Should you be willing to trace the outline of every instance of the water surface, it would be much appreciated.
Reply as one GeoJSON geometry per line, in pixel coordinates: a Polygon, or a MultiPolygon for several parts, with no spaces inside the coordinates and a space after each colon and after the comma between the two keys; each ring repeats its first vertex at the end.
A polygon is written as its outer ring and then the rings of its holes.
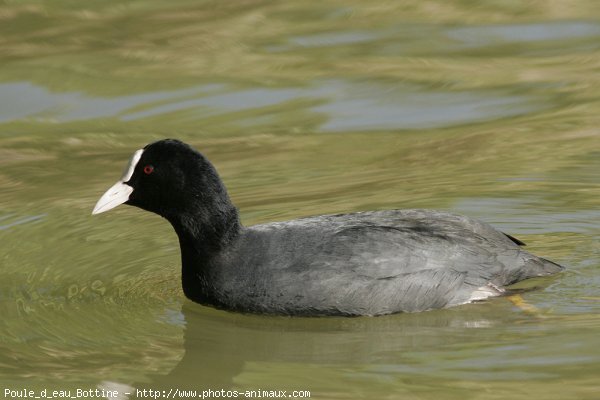
{"type": "Polygon", "coordinates": [[[368,4],[364,2],[220,2],[166,1],[40,2],[6,2],[0,6],[0,255],[0,389],[155,388],[310,391],[311,398],[494,399],[594,399],[600,391],[598,337],[600,326],[599,166],[600,14],[595,1],[488,3],[433,1],[368,4]],[[525,308],[501,299],[446,310],[372,318],[283,318],[233,314],[193,304],[181,294],[179,247],[171,227],[159,217],[126,206],[91,218],[94,202],[120,175],[133,150],[162,137],[177,137],[194,145],[215,163],[247,225],[317,214],[391,208],[437,208],[475,216],[527,242],[529,250],[568,266],[564,275],[528,283],[543,288],[524,294],[525,308]]]}

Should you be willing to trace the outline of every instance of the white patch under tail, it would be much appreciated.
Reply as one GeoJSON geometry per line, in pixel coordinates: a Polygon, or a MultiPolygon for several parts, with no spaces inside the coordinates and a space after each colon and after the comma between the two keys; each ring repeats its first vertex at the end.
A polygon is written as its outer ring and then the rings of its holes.
{"type": "Polygon", "coordinates": [[[506,290],[492,283],[488,283],[487,285],[478,288],[473,292],[472,292],[470,298],[469,296],[468,302],[479,301],[487,299],[491,297],[496,297],[504,294],[506,290]]]}

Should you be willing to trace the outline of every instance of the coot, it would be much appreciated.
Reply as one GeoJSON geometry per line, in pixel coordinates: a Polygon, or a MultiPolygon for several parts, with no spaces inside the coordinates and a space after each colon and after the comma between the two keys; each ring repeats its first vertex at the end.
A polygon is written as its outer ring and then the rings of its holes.
{"type": "Polygon", "coordinates": [[[318,216],[245,227],[240,222],[239,215],[214,167],[202,154],[180,140],[167,139],[155,142],[134,153],[122,178],[101,197],[92,214],[102,213],[124,203],[159,214],[170,222],[178,235],[182,258],[182,284],[185,295],[196,302],[228,310],[256,313],[307,316],[341,315],[345,316],[378,315],[402,312],[414,312],[454,306],[501,295],[505,292],[504,287],[525,279],[552,274],[564,269],[560,265],[522,250],[522,242],[493,228],[487,224],[464,216],[432,210],[389,210],[318,216]]]}

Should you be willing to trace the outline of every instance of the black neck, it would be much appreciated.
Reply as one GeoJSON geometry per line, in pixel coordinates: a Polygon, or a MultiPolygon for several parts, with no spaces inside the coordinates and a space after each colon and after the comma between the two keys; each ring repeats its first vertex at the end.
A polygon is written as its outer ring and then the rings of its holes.
{"type": "Polygon", "coordinates": [[[235,239],[239,233],[241,226],[237,210],[232,204],[229,209],[220,210],[215,213],[189,213],[181,214],[173,218],[168,218],[175,230],[179,238],[181,244],[195,249],[199,254],[204,255],[208,258],[212,255],[218,253],[235,239]]]}
{"type": "Polygon", "coordinates": [[[211,303],[210,289],[211,271],[219,267],[219,261],[223,256],[223,251],[236,240],[242,228],[237,209],[229,202],[219,202],[219,207],[206,207],[194,213],[181,214],[172,218],[168,218],[175,230],[179,238],[182,260],[182,284],[185,295],[192,300],[203,303],[211,303]]]}

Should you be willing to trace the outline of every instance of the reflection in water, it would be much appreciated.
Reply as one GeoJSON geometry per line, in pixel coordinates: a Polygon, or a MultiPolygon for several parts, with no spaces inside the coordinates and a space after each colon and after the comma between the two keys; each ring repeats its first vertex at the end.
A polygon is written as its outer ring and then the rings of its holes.
{"type": "Polygon", "coordinates": [[[126,111],[140,106],[162,101],[175,101],[180,98],[203,93],[214,89],[214,85],[203,86],[168,92],[169,91],[148,93],[110,98],[93,98],[81,93],[70,92],[58,93],[53,93],[45,89],[34,85],[28,82],[17,82],[13,83],[0,84],[0,101],[4,105],[0,111],[0,122],[24,119],[41,120],[53,120],[59,122],[117,116],[126,111]]]}
{"type": "Polygon", "coordinates": [[[328,121],[320,127],[322,131],[341,132],[369,130],[406,129],[422,129],[451,126],[526,114],[548,108],[550,104],[547,99],[489,91],[483,92],[469,91],[457,92],[436,90],[410,85],[379,85],[372,83],[358,83],[350,84],[339,82],[332,82],[324,88],[331,89],[327,93],[331,101],[314,108],[315,111],[325,113],[328,121]]]}
{"type": "Polygon", "coordinates": [[[384,56],[397,55],[426,55],[434,50],[436,54],[461,54],[461,52],[478,50],[487,51],[496,46],[513,47],[508,49],[508,53],[535,53],[535,45],[544,46],[545,53],[559,53],[567,47],[572,51],[599,49],[600,23],[588,21],[553,21],[551,22],[486,25],[447,26],[436,24],[422,24],[406,23],[375,28],[371,31],[350,30],[339,32],[325,32],[291,37],[281,44],[267,46],[266,50],[273,52],[290,52],[311,49],[352,46],[363,52],[380,54],[384,56]],[[520,44],[532,47],[528,49],[515,46],[520,44]]]}
{"type": "Polygon", "coordinates": [[[41,221],[46,215],[46,214],[35,215],[31,216],[18,217],[13,214],[8,214],[0,216],[0,231],[4,230],[20,225],[29,223],[33,223],[41,221]]]}
{"type": "Polygon", "coordinates": [[[496,219],[490,222],[499,229],[516,235],[521,234],[558,234],[562,232],[572,233],[591,234],[591,227],[588,221],[600,220],[600,210],[578,210],[570,212],[556,212],[552,213],[533,210],[529,207],[530,202],[534,203],[541,200],[535,198],[525,199],[477,198],[465,198],[457,203],[453,208],[457,213],[465,213],[477,218],[485,218],[493,213],[496,219]]]}
{"type": "Polygon", "coordinates": [[[133,383],[133,387],[151,387],[162,390],[174,387],[202,390],[207,388],[268,389],[301,390],[310,387],[317,397],[325,393],[334,397],[350,390],[365,394],[377,392],[377,382],[387,382],[381,391],[400,390],[407,383],[397,378],[408,375],[417,382],[425,382],[434,373],[442,386],[476,376],[483,381],[502,377],[506,379],[533,379],[553,376],[576,359],[580,364],[594,362],[594,358],[582,353],[568,357],[556,355],[551,321],[544,314],[534,315],[510,311],[509,303],[503,298],[492,302],[461,307],[456,309],[378,317],[338,318],[312,318],[266,317],[236,314],[205,308],[189,302],[184,303],[182,310],[185,319],[183,359],[168,374],[153,376],[150,382],[133,383]],[[365,376],[378,377],[364,389],[365,376]],[[523,354],[532,352],[536,356],[523,363],[523,354]],[[515,334],[524,338],[517,345],[512,341],[515,334]],[[534,371],[530,369],[531,361],[539,367],[534,371]],[[273,377],[273,368],[282,372],[273,377]],[[503,353],[502,361],[498,363],[498,356],[503,353]],[[518,327],[519,334],[512,327],[518,327]]]}
{"type": "Polygon", "coordinates": [[[167,376],[155,376],[151,383],[158,388],[175,386],[193,389],[212,388],[227,388],[251,385],[287,389],[302,389],[307,387],[300,377],[295,387],[282,387],[280,382],[261,379],[255,382],[244,382],[243,374],[253,367],[263,365],[280,365],[285,368],[295,365],[299,368],[325,368],[338,374],[345,374],[352,370],[384,370],[386,365],[402,370],[418,374],[422,372],[419,366],[401,362],[403,355],[415,351],[430,352],[467,342],[476,347],[489,345],[490,338],[470,328],[492,329],[509,321],[513,322],[522,318],[517,314],[490,313],[492,306],[472,306],[470,310],[431,312],[380,317],[336,318],[312,318],[266,317],[229,313],[206,308],[186,301],[181,309],[185,319],[184,340],[185,354],[178,364],[167,376]]]}
{"type": "Polygon", "coordinates": [[[52,93],[26,82],[0,85],[0,101],[11,105],[0,112],[0,121],[23,120],[52,120],[63,122],[108,117],[117,117],[123,121],[131,121],[181,111],[192,112],[198,119],[248,110],[258,110],[300,100],[307,101],[306,111],[325,115],[326,121],[318,129],[325,132],[340,132],[395,129],[423,129],[478,122],[527,114],[547,109],[553,106],[549,99],[533,94],[513,94],[507,90],[463,91],[440,90],[413,84],[397,84],[333,80],[323,80],[301,87],[275,88],[259,88],[236,90],[226,85],[213,84],[169,92],[158,92],[109,98],[94,98],[78,93],[52,93]]]}
{"type": "Polygon", "coordinates": [[[556,22],[524,24],[481,26],[471,26],[451,28],[447,30],[446,35],[451,38],[461,42],[466,48],[481,47],[506,43],[520,43],[550,41],[582,39],[597,40],[600,35],[600,24],[592,22],[576,21],[562,21],[556,22]]]}

